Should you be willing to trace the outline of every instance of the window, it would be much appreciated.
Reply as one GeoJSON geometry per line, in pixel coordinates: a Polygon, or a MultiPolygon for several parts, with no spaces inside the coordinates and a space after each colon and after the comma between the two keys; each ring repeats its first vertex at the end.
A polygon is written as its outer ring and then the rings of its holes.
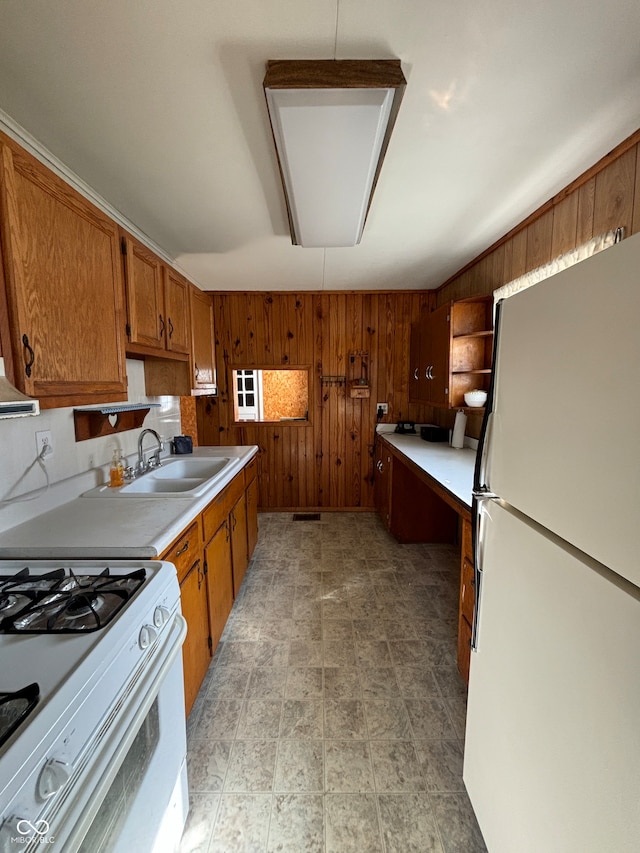
{"type": "Polygon", "coordinates": [[[242,368],[232,370],[232,385],[234,393],[234,421],[239,422],[308,422],[309,398],[309,368],[242,368]]]}
{"type": "Polygon", "coordinates": [[[235,405],[234,410],[235,420],[242,421],[260,421],[264,419],[263,414],[262,371],[250,369],[234,371],[235,405]]]}

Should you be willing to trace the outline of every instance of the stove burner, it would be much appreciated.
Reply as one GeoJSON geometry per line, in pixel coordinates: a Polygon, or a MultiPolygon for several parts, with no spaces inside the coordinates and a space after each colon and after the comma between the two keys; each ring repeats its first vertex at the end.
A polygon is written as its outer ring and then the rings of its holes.
{"type": "Polygon", "coordinates": [[[101,628],[114,618],[144,582],[146,575],[144,568],[125,575],[111,575],[108,568],[98,575],[76,574],[70,569],[68,574],[62,569],[40,576],[30,575],[28,568],[9,578],[0,577],[0,617],[4,616],[0,622],[0,632],[11,633],[66,633],[89,632],[101,628]],[[3,598],[12,599],[14,605],[9,609],[3,610],[1,605],[3,598]]]}
{"type": "Polygon", "coordinates": [[[32,683],[21,690],[11,693],[0,693],[0,746],[4,743],[26,718],[37,703],[39,698],[39,687],[37,683],[32,683]]]}
{"type": "Polygon", "coordinates": [[[99,595],[89,596],[85,594],[74,595],[69,601],[65,609],[65,615],[72,619],[80,617],[96,611],[105,600],[99,595]]]}

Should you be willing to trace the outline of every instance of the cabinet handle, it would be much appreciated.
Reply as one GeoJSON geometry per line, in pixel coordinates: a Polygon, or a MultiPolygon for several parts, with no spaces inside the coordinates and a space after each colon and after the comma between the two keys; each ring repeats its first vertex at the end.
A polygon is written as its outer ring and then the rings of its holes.
{"type": "Polygon", "coordinates": [[[27,377],[30,377],[32,371],[31,369],[35,359],[34,351],[30,345],[29,340],[27,334],[23,334],[22,341],[25,351],[26,356],[25,359],[25,372],[27,377]]]}
{"type": "Polygon", "coordinates": [[[174,327],[170,317],[167,318],[168,321],[169,331],[169,338],[172,338],[174,330],[174,327]]]}
{"type": "Polygon", "coordinates": [[[225,520],[224,524],[225,532],[225,542],[229,542],[230,534],[229,526],[227,522],[225,520]]]}
{"type": "Polygon", "coordinates": [[[189,540],[187,540],[183,546],[175,553],[175,557],[177,557],[184,553],[188,550],[189,546],[189,540]]]}
{"type": "Polygon", "coordinates": [[[201,567],[200,560],[198,560],[196,564],[197,565],[198,579],[198,589],[200,590],[201,586],[204,581],[204,577],[205,577],[201,567]]]}
{"type": "Polygon", "coordinates": [[[232,524],[232,531],[235,531],[237,522],[235,515],[235,514],[232,510],[231,514],[232,524]]]}
{"type": "Polygon", "coordinates": [[[418,381],[419,379],[418,372],[419,368],[417,366],[414,370],[414,375],[413,373],[414,379],[414,380],[418,381]]]}
{"type": "Polygon", "coordinates": [[[199,369],[197,363],[194,362],[195,378],[196,381],[200,380],[199,379],[199,369]]]}
{"type": "Polygon", "coordinates": [[[162,314],[159,315],[160,325],[160,337],[163,337],[165,333],[165,327],[166,325],[164,320],[162,314]]]}

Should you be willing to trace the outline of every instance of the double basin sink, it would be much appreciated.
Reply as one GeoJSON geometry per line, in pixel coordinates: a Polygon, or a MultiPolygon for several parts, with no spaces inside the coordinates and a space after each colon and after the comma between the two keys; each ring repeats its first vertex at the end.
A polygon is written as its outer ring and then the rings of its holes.
{"type": "Polygon", "coordinates": [[[151,469],[120,487],[113,488],[104,484],[84,493],[83,497],[166,497],[171,496],[196,497],[200,496],[233,470],[240,467],[240,460],[236,457],[188,457],[165,461],[160,467],[151,469]]]}

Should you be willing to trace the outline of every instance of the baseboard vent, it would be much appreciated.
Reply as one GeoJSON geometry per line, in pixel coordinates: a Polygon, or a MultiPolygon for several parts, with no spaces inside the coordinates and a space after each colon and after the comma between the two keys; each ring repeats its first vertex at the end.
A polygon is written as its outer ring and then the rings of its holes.
{"type": "Polygon", "coordinates": [[[293,513],[293,521],[320,521],[320,513],[293,513]]]}

